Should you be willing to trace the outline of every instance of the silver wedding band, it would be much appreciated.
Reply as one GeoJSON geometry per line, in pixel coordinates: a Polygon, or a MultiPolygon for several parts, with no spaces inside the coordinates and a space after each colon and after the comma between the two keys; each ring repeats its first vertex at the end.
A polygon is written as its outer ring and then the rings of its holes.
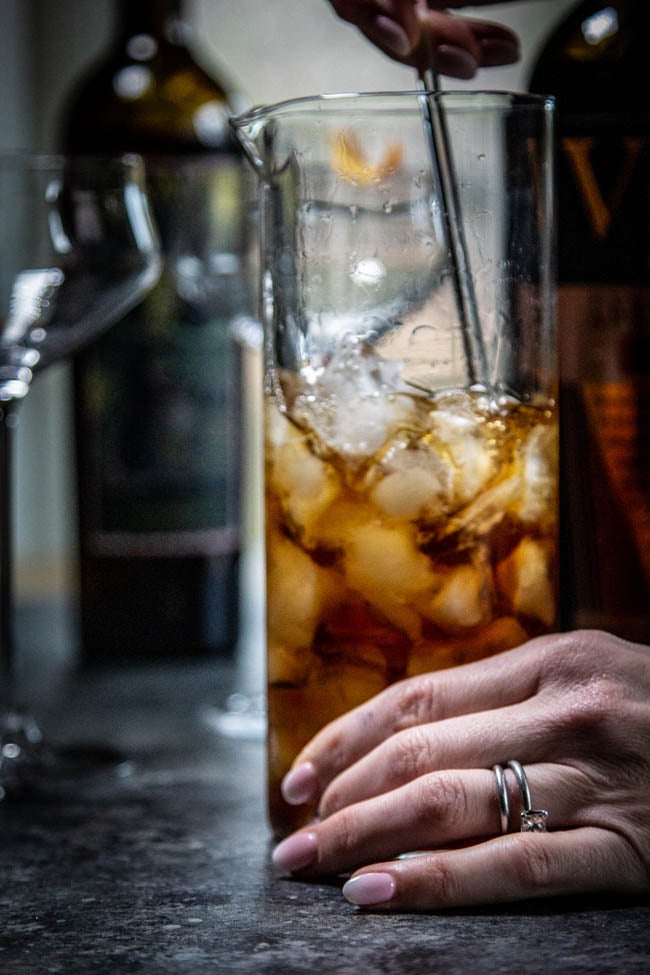
{"type": "Polygon", "coordinates": [[[495,774],[497,786],[497,792],[499,808],[501,833],[504,834],[508,832],[509,826],[510,810],[509,797],[505,780],[504,771],[501,765],[494,765],[493,770],[495,774]]]}
{"type": "MultiPolygon", "coordinates": [[[[520,790],[523,810],[520,815],[520,832],[545,832],[547,829],[548,811],[532,808],[532,800],[527,778],[523,767],[517,760],[508,760],[507,765],[514,775],[520,790]]],[[[510,803],[504,769],[501,765],[495,765],[491,768],[495,772],[500,819],[501,834],[509,832],[510,820],[510,803]]]]}

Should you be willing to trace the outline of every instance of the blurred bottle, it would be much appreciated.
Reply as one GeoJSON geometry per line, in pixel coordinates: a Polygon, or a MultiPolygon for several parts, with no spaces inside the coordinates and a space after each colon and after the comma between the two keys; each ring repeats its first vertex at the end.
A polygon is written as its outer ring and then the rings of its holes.
{"type": "Polygon", "coordinates": [[[142,304],[78,359],[74,371],[79,507],[82,652],[86,663],[209,654],[231,650],[237,637],[240,370],[232,320],[247,310],[244,210],[246,173],[240,152],[229,131],[230,100],[225,85],[208,75],[193,58],[186,5],[178,0],[118,0],[116,31],[107,51],[79,82],[64,102],[61,129],[62,147],[71,153],[111,153],[134,150],[145,155],[152,201],[166,259],[161,281],[142,304]]]}
{"type": "Polygon", "coordinates": [[[560,344],[562,451],[563,621],[565,627],[600,626],[630,639],[650,640],[650,220],[650,85],[648,81],[650,6],[646,0],[584,0],[573,9],[548,40],[534,69],[530,90],[557,96],[558,279],[558,317],[560,344]]]}

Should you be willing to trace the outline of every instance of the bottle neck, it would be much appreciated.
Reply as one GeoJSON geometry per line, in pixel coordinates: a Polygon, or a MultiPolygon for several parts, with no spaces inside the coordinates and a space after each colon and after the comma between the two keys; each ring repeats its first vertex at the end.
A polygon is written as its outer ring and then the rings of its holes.
{"type": "Polygon", "coordinates": [[[119,0],[117,18],[117,36],[121,40],[140,34],[147,34],[159,40],[164,40],[177,44],[186,44],[191,30],[187,10],[188,5],[185,0],[119,0]]]}

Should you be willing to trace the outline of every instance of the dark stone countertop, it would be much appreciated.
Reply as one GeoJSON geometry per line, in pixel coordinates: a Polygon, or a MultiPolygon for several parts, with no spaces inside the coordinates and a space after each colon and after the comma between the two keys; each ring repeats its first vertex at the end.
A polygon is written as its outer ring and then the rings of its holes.
{"type": "Polygon", "coordinates": [[[0,971],[4,975],[78,975],[266,973],[336,975],[404,975],[541,972],[582,975],[647,973],[650,969],[650,899],[597,898],[547,901],[435,914],[387,915],[358,912],[341,897],[338,883],[303,883],[276,877],[269,865],[270,841],[264,809],[264,759],[262,743],[222,737],[205,721],[206,709],[225,700],[232,671],[224,662],[90,674],[77,678],[46,717],[45,729],[69,740],[88,736],[121,749],[133,763],[126,776],[106,775],[73,788],[63,783],[54,794],[0,805],[0,971]]]}

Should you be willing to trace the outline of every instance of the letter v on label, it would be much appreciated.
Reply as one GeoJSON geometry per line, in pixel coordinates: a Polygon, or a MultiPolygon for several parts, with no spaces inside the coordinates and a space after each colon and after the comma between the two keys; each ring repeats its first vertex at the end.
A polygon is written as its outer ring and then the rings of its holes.
{"type": "Polygon", "coordinates": [[[561,146],[572,166],[595,235],[602,240],[606,239],[614,215],[619,207],[631,180],[644,144],[644,139],[628,137],[623,140],[624,152],[620,175],[616,182],[614,191],[607,202],[603,197],[597,176],[592,164],[591,155],[595,140],[591,137],[562,138],[561,146]]]}

